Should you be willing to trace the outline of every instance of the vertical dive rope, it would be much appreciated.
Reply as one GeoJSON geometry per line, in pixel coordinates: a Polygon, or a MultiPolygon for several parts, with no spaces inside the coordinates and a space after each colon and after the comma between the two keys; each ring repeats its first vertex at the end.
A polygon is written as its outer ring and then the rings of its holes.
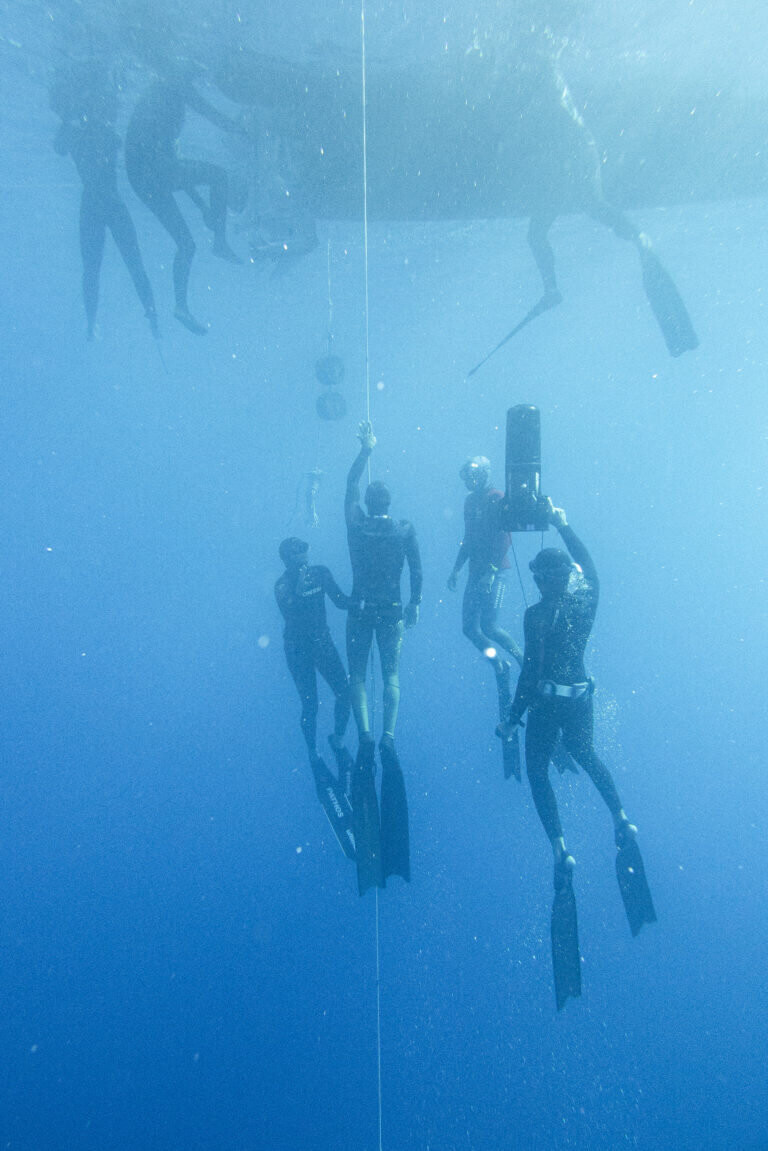
{"type": "MultiPolygon", "coordinates": [[[[370,422],[371,414],[369,321],[369,267],[368,212],[367,149],[367,116],[365,0],[361,0],[361,79],[362,101],[363,220],[364,262],[364,320],[366,420],[370,422]]],[[[380,941],[379,888],[375,887],[376,1024],[377,1049],[378,1149],[382,1151],[382,1093],[380,941]]],[[[372,643],[371,652],[371,715],[375,722],[375,687],[374,652],[372,643]]],[[[371,482],[370,456],[367,465],[367,479],[371,482]]]]}

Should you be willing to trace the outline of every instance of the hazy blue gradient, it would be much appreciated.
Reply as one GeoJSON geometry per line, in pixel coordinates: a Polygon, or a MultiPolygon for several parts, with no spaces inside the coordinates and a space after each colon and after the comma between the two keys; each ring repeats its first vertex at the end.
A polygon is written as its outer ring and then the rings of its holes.
{"type": "MultiPolygon", "coordinates": [[[[699,351],[670,360],[643,294],[633,249],[583,217],[564,217],[552,230],[565,304],[535,322],[469,382],[465,375],[540,294],[522,220],[373,224],[370,235],[370,343],[375,475],[392,484],[394,513],[412,519],[421,538],[426,578],[421,622],[404,643],[399,744],[411,802],[413,884],[393,880],[380,898],[383,1148],[393,1151],[763,1151],[768,1145],[766,1010],[766,521],[768,200],[752,197],[635,212],[675,277],[702,339],[699,351]],[[556,1015],[549,943],[551,856],[526,786],[502,780],[492,675],[460,633],[460,599],[444,589],[461,532],[461,464],[466,454],[487,453],[501,483],[505,408],[524,401],[542,408],[545,486],[591,549],[602,579],[602,601],[588,659],[597,681],[597,740],[639,831],[660,922],[632,941],[616,886],[611,819],[583,774],[556,783],[576,871],[585,996],[556,1015]]],[[[377,1151],[374,898],[357,898],[353,871],[333,841],[314,795],[272,593],[280,538],[310,531],[292,514],[303,471],[323,468],[312,554],[350,586],[341,503],[357,420],[365,414],[362,230],[359,221],[318,221],[319,248],[279,279],[263,265],[233,267],[212,259],[200,229],[190,300],[211,331],[199,340],[173,322],[167,237],[123,184],[158,301],[166,373],[113,245],[106,244],[98,341],[85,343],[76,227],[79,190],[72,165],[54,154],[45,78],[76,18],[108,28],[110,7],[0,3],[3,372],[2,377],[2,816],[0,820],[0,1148],[25,1151],[377,1151]],[[344,358],[349,418],[335,426],[317,421],[313,363],[326,350],[329,242],[336,352],[344,358]]],[[[568,7],[564,18],[585,70],[624,50],[653,57],[670,83],[715,61],[732,87],[756,85],[767,20],[762,7],[681,2],[568,7]]],[[[369,51],[382,59],[464,49],[478,25],[492,37],[510,26],[502,3],[467,12],[394,4],[372,6],[369,51]]],[[[265,14],[262,49],[302,58],[329,40],[356,51],[360,8],[328,0],[265,14]]],[[[503,618],[519,636],[524,600],[512,575],[503,618]]],[[[206,14],[225,25],[236,7],[187,4],[191,29],[206,14]]],[[[527,564],[540,538],[516,540],[530,598],[527,564]]],[[[323,742],[333,715],[325,694],[319,723],[323,742]]],[[[255,38],[263,19],[252,7],[242,14],[255,38]]],[[[331,609],[334,635],[343,642],[343,618],[331,609]]]]}

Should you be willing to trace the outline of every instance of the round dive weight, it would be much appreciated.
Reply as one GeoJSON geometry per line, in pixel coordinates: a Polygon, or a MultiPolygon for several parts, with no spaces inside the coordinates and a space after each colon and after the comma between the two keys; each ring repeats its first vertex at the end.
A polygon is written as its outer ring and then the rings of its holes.
{"type": "Polygon", "coordinates": [[[328,355],[318,360],[315,365],[315,374],[318,381],[322,384],[329,387],[337,387],[342,383],[344,376],[344,365],[340,357],[333,355],[328,355]]]}
{"type": "Polygon", "coordinates": [[[340,420],[346,415],[347,409],[347,404],[342,394],[335,390],[329,389],[321,394],[316,401],[316,407],[317,413],[323,420],[340,420]]]}

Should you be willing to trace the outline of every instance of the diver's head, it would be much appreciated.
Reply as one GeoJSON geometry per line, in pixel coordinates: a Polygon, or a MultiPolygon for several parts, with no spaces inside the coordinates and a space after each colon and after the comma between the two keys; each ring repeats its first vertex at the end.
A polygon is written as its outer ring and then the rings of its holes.
{"type": "Polygon", "coordinates": [[[539,552],[529,565],[537,586],[543,598],[559,597],[566,592],[571,574],[575,567],[568,553],[561,549],[555,548],[546,548],[539,552]]]}
{"type": "Polygon", "coordinates": [[[295,570],[303,566],[307,561],[309,546],[306,542],[296,537],[290,537],[282,541],[279,547],[279,555],[286,568],[295,570]]]}
{"type": "Polygon", "coordinates": [[[469,491],[482,490],[490,485],[490,461],[485,456],[475,456],[467,459],[458,473],[469,491]]]}
{"type": "Polygon", "coordinates": [[[369,516],[387,516],[391,501],[391,495],[387,486],[382,481],[373,481],[368,485],[365,495],[365,502],[369,516]]]}

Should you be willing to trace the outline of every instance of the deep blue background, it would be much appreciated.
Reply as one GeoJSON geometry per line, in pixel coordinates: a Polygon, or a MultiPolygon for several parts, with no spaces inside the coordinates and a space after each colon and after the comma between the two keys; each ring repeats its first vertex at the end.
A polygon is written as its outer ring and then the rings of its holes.
{"type": "MultiPolygon", "coordinates": [[[[564,218],[553,230],[565,303],[530,327],[469,383],[464,374],[535,300],[539,287],[525,243],[525,222],[373,225],[370,237],[371,404],[379,443],[372,463],[421,537],[426,576],[422,621],[404,645],[399,740],[412,809],[413,884],[392,883],[380,898],[383,1145],[389,1151],[614,1151],[618,1148],[762,1151],[767,1146],[765,802],[766,564],[766,201],[661,208],[638,219],[675,275],[702,338],[700,351],[670,360],[643,295],[634,251],[583,218],[564,218]],[[615,884],[610,819],[583,775],[556,784],[577,872],[585,997],[555,1014],[549,942],[550,856],[526,787],[502,781],[490,674],[459,632],[459,599],[444,590],[461,530],[460,464],[468,453],[488,453],[501,480],[505,409],[518,401],[538,404],[544,425],[544,483],[594,553],[604,592],[589,659],[598,683],[598,739],[641,837],[660,922],[632,941],[615,884]]],[[[271,591],[282,536],[309,530],[291,516],[303,471],[324,469],[312,552],[349,585],[341,505],[357,420],[365,413],[361,223],[319,222],[320,247],[286,276],[214,262],[200,233],[191,304],[212,326],[198,341],[170,318],[170,246],[143,208],[129,197],[161,313],[163,367],[113,247],[106,246],[98,342],[83,340],[73,169],[49,148],[55,126],[42,81],[45,5],[4,4],[2,108],[2,504],[2,816],[0,824],[0,1146],[19,1151],[326,1151],[375,1151],[377,1135],[374,897],[362,899],[314,799],[271,591]],[[346,360],[349,417],[338,426],[318,423],[313,362],[326,346],[329,240],[337,352],[346,360]]],[[[266,45],[284,52],[290,28],[355,46],[360,9],[334,4],[268,17],[266,45]]],[[[375,9],[370,32],[383,53],[414,27],[406,4],[375,9]]],[[[696,44],[713,49],[723,34],[722,12],[713,4],[696,12],[696,44]]],[[[410,38],[422,51],[440,50],[441,19],[430,11],[410,38]]],[[[680,47],[689,6],[674,6],[660,58],[680,47]]],[[[505,619],[519,634],[523,599],[511,579],[505,619]]],[[[626,28],[595,23],[595,38],[651,34],[628,21],[626,28]]],[[[524,569],[539,537],[517,540],[524,569]]],[[[723,56],[739,72],[734,42],[723,56]]],[[[326,696],[320,732],[331,727],[326,696]]]]}

